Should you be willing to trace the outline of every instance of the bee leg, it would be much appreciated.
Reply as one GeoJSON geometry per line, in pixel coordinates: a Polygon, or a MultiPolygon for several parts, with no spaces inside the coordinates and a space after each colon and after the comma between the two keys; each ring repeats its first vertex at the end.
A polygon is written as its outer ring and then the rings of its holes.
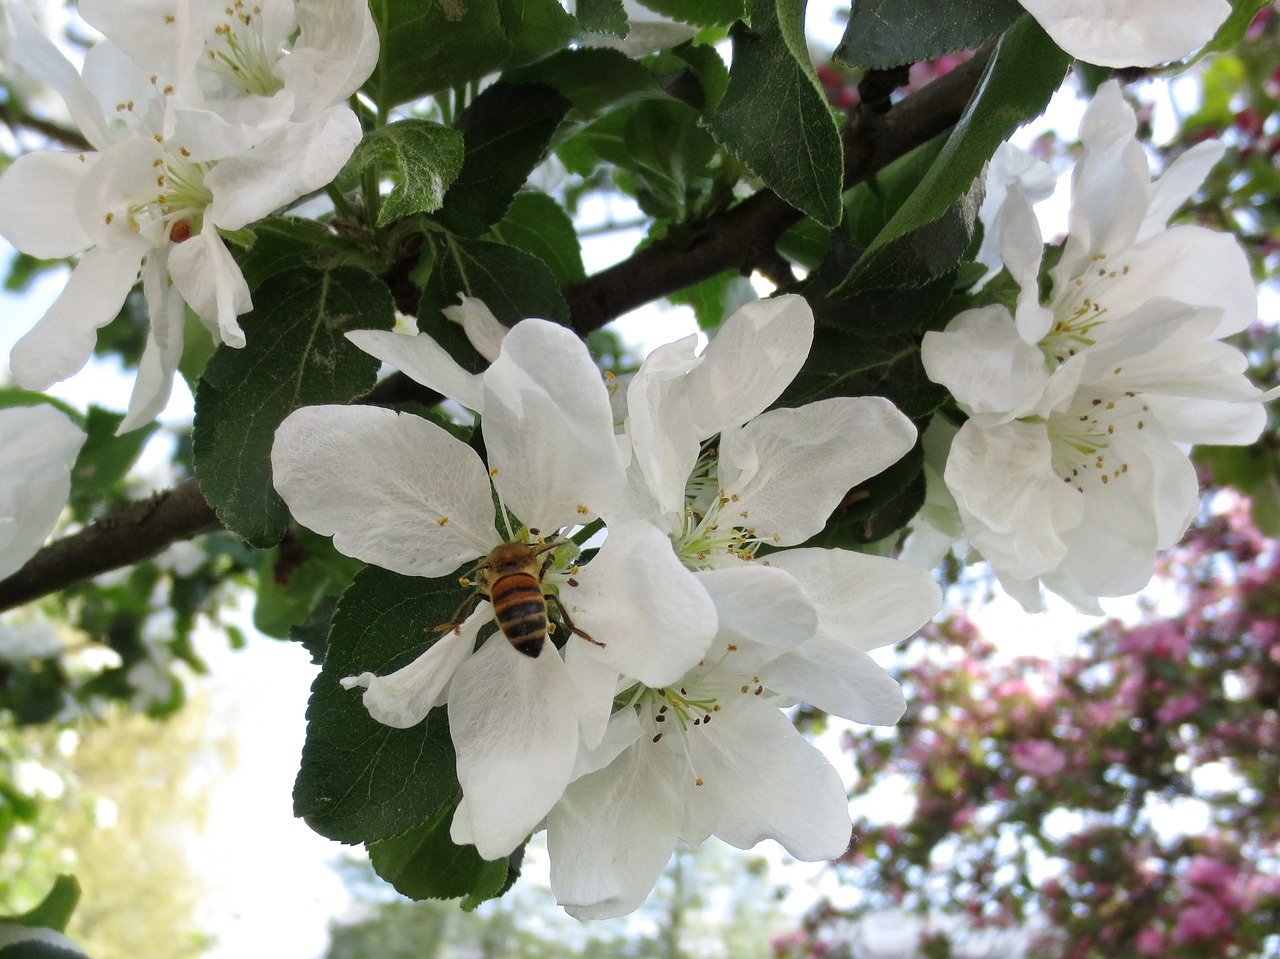
{"type": "Polygon", "coordinates": [[[572,633],[582,638],[593,645],[604,648],[606,644],[596,640],[584,631],[576,627],[559,597],[553,594],[547,594],[546,599],[550,602],[554,602],[559,612],[561,618],[566,628],[572,633]]]}
{"type": "Polygon", "coordinates": [[[429,628],[427,632],[460,631],[461,625],[474,611],[483,595],[477,590],[460,606],[451,621],[429,628]]]}

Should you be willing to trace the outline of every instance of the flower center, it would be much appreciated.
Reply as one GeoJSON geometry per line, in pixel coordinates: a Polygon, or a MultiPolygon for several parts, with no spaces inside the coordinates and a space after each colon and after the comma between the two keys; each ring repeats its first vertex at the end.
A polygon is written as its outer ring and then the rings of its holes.
{"type": "Polygon", "coordinates": [[[689,749],[689,738],[709,726],[722,708],[731,708],[735,697],[764,695],[765,686],[759,674],[745,678],[732,676],[733,654],[738,648],[730,643],[718,661],[700,664],[693,672],[685,676],[680,685],[661,688],[642,687],[629,698],[652,745],[661,743],[684,754],[694,786],[704,786],[704,781],[689,749]]]}
{"type": "Polygon", "coordinates": [[[151,131],[151,125],[137,110],[133,101],[116,105],[116,110],[129,124],[142,130],[154,144],[154,151],[139,151],[133,162],[148,164],[149,172],[138,177],[137,183],[154,183],[154,193],[141,188],[117,209],[105,212],[104,221],[110,227],[118,216],[123,216],[128,228],[157,245],[168,241],[181,242],[201,230],[205,211],[214,198],[205,183],[205,177],[214,164],[192,161],[186,147],[171,145],[161,133],[151,131]]]}
{"type": "Polygon", "coordinates": [[[1098,328],[1109,321],[1106,299],[1114,279],[1129,274],[1129,265],[1107,263],[1107,254],[1094,254],[1087,272],[1070,280],[1059,290],[1055,290],[1050,305],[1056,319],[1055,326],[1038,344],[1048,360],[1055,366],[1064,362],[1071,356],[1096,342],[1098,328]]]}
{"type": "Polygon", "coordinates": [[[1077,400],[1068,411],[1051,413],[1048,419],[1048,431],[1052,446],[1052,467],[1057,475],[1080,492],[1085,492],[1085,485],[1094,482],[1105,485],[1124,476],[1130,467],[1112,448],[1115,437],[1132,430],[1144,430],[1150,417],[1149,408],[1140,395],[1130,390],[1119,395],[1084,397],[1077,400]]]}
{"type": "Polygon", "coordinates": [[[227,6],[224,11],[226,19],[215,26],[212,37],[206,40],[205,49],[210,71],[231,88],[244,95],[270,96],[284,87],[283,81],[272,71],[282,52],[269,44],[263,34],[263,20],[261,7],[235,0],[234,4],[227,6]]]}
{"type": "Polygon", "coordinates": [[[716,450],[710,447],[701,456],[686,485],[686,504],[681,528],[672,538],[674,549],[684,565],[691,569],[708,569],[729,565],[734,561],[752,561],[761,541],[756,537],[754,528],[748,525],[748,511],[742,507],[738,493],[728,493],[716,483],[716,450]]]}

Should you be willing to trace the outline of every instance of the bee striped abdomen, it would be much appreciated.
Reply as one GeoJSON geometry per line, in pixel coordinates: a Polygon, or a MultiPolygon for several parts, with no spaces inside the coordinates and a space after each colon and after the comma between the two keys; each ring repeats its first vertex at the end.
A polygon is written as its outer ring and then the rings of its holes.
{"type": "Polygon", "coordinates": [[[542,650],[548,631],[547,606],[539,579],[527,572],[503,574],[490,586],[490,599],[499,628],[514,648],[535,659],[542,650]]]}

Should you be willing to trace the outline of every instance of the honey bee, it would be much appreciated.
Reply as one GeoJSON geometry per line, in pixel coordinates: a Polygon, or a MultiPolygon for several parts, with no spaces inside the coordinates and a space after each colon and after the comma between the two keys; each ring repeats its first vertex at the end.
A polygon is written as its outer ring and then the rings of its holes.
{"type": "Polygon", "coordinates": [[[564,542],[553,542],[534,545],[513,541],[496,546],[484,560],[469,571],[462,581],[469,584],[471,574],[480,573],[476,591],[462,605],[451,622],[437,626],[437,630],[452,629],[457,630],[482,599],[488,599],[493,607],[495,620],[505,637],[516,650],[532,658],[538,658],[551,628],[548,616],[548,600],[555,603],[562,621],[567,629],[594,645],[604,646],[574,624],[556,595],[545,591],[542,581],[554,558],[551,552],[564,542]]]}

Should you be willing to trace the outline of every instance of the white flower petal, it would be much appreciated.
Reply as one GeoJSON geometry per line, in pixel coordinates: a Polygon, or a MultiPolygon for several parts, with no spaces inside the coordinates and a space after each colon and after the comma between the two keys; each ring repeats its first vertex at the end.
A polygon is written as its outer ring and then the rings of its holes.
{"type": "Polygon", "coordinates": [[[250,290],[238,265],[215,228],[207,221],[200,233],[173,247],[168,255],[169,268],[173,281],[185,300],[200,317],[217,325],[220,341],[236,348],[244,347],[245,336],[236,318],[252,309],[250,290]]]}
{"type": "Polygon", "coordinates": [[[711,820],[715,836],[743,850],[769,837],[778,841],[792,856],[805,862],[839,857],[848,847],[852,830],[845,790],[838,774],[822,754],[800,734],[782,712],[766,700],[748,695],[725,706],[711,723],[697,728],[688,736],[689,758],[692,771],[684,783],[686,818],[682,836],[697,838],[699,819],[703,830],[711,820]],[[698,809],[696,818],[689,812],[698,809]]]}
{"type": "Polygon", "coordinates": [[[299,0],[296,10],[300,34],[288,55],[281,58],[277,68],[280,76],[297,97],[297,118],[310,116],[333,104],[341,102],[354,93],[372,73],[378,59],[379,37],[366,0],[299,0]]]}
{"type": "Polygon", "coordinates": [[[460,305],[451,305],[443,308],[442,313],[450,320],[461,325],[469,341],[479,354],[491,362],[500,354],[503,340],[510,329],[496,318],[483,301],[477,298],[460,294],[460,305]]]}
{"type": "Polygon", "coordinates": [[[492,621],[492,609],[486,605],[468,617],[460,629],[448,632],[409,664],[383,677],[367,671],[340,681],[344,689],[364,687],[363,703],[374,721],[396,728],[410,728],[422,722],[431,710],[445,701],[449,684],[459,666],[471,653],[481,626],[492,621]]]}
{"type": "Polygon", "coordinates": [[[888,672],[865,653],[844,642],[831,637],[821,637],[810,641],[794,652],[785,654],[765,668],[761,678],[770,689],[814,706],[828,713],[861,723],[876,725],[894,725],[905,712],[906,704],[901,688],[888,672]]]}
{"type": "Polygon", "coordinates": [[[740,495],[738,505],[758,538],[782,545],[795,545],[818,533],[842,498],[853,487],[886,469],[913,447],[916,437],[915,427],[889,400],[879,397],[835,397],[794,409],[777,409],[756,417],[742,428],[722,434],[719,463],[721,484],[727,493],[740,495]]]}
{"type": "Polygon", "coordinates": [[[75,200],[81,182],[100,157],[97,153],[82,154],[53,151],[41,151],[20,156],[0,175],[0,233],[16,248],[35,257],[53,259],[66,257],[85,249],[93,243],[80,220],[75,200]]]}
{"type": "Polygon", "coordinates": [[[702,439],[729,427],[743,424],[769,407],[797,375],[807,358],[813,339],[813,314],[807,302],[802,296],[788,294],[746,304],[725,321],[703,354],[703,362],[688,373],[686,386],[689,409],[702,439]]]}
{"type": "Polygon", "coordinates": [[[186,305],[176,288],[169,286],[166,250],[152,251],[143,267],[144,295],[147,301],[151,323],[126,416],[116,431],[118,436],[151,422],[165,407],[171,394],[173,381],[183,352],[186,311],[186,305]]]}
{"type": "Polygon", "coordinates": [[[578,715],[573,707],[575,688],[556,650],[548,644],[537,658],[518,653],[499,632],[456,670],[449,692],[448,712],[451,734],[457,753],[457,773],[469,810],[470,837],[482,857],[495,860],[511,853],[540,822],[562,795],[573,770],[578,747],[578,715]]]}
{"type": "Polygon", "coordinates": [[[1208,42],[1231,11],[1231,6],[1224,0],[1129,0],[1121,5],[1109,0],[1019,0],[1061,48],[1081,60],[1108,67],[1151,66],[1183,58],[1208,42]]]}
{"type": "Polygon", "coordinates": [[[493,508],[487,472],[474,451],[439,427],[420,417],[373,407],[319,406],[299,409],[286,418],[277,431],[272,452],[273,482],[297,521],[319,533],[333,536],[335,548],[349,555],[405,575],[436,577],[452,572],[464,562],[486,554],[500,542],[493,524],[493,508]]]}
{"type": "Polygon", "coordinates": [[[41,546],[53,528],[67,502],[70,490],[70,473],[86,436],[66,415],[52,406],[40,405],[0,409],[0,579],[20,569],[41,546]]]}
{"type": "Polygon", "coordinates": [[[1079,524],[1086,511],[1081,496],[1053,472],[1051,443],[1045,424],[1014,422],[986,429],[970,420],[961,429],[954,440],[945,471],[946,482],[955,497],[970,538],[983,555],[1001,574],[1016,578],[1034,578],[1056,567],[1067,554],[1062,534],[1079,524]]]}
{"type": "Polygon", "coordinates": [[[604,511],[618,498],[626,482],[614,431],[607,389],[586,347],[571,329],[545,320],[531,319],[518,323],[504,339],[501,353],[484,375],[484,431],[491,465],[496,471],[494,482],[506,504],[526,525],[547,530],[583,523],[604,511]]]}
{"type": "Polygon", "coordinates": [[[602,919],[625,915],[635,910],[646,898],[674,850],[679,829],[681,805],[680,786],[682,763],[672,751],[639,741],[623,752],[611,765],[573,782],[548,817],[548,848],[551,864],[551,887],[558,903],[577,919],[602,919]]]}
{"type": "Polygon", "coordinates": [[[346,333],[347,338],[362,350],[395,367],[415,381],[459,402],[470,409],[483,413],[483,383],[481,375],[468,373],[430,336],[423,334],[406,335],[392,331],[360,330],[346,333]]]}
{"type": "Polygon", "coordinates": [[[287,124],[246,152],[220,160],[205,177],[205,185],[215,196],[205,216],[222,229],[235,230],[255,221],[332,181],[350,156],[361,137],[360,125],[353,112],[344,105],[333,107],[304,122],[287,124]]]}
{"type": "Polygon", "coordinates": [[[8,25],[9,37],[6,54],[15,64],[37,81],[56,90],[63,99],[76,125],[94,147],[99,150],[105,149],[111,140],[106,121],[99,103],[73,66],[41,31],[29,14],[21,5],[6,3],[2,9],[8,25]]]}
{"type": "MultiPolygon", "coordinates": [[[[821,633],[839,637],[854,649],[866,651],[906,639],[928,622],[942,607],[942,593],[930,572],[896,560],[842,549],[805,548],[785,550],[770,555],[769,561],[792,576],[803,585],[804,593],[817,612],[821,633]]],[[[799,651],[802,655],[807,643],[799,651]]]]}
{"type": "Polygon", "coordinates": [[[1039,348],[1023,339],[1007,309],[999,304],[960,312],[944,330],[927,332],[922,341],[921,358],[930,379],[946,387],[968,412],[978,414],[1002,414],[1002,418],[1014,418],[1032,408],[1044,389],[1048,378],[1044,357],[1039,348]]]}
{"type": "Polygon", "coordinates": [[[713,601],[719,624],[718,644],[749,640],[769,646],[773,652],[794,647],[812,637],[818,626],[818,615],[804,588],[792,573],[772,563],[775,558],[787,555],[793,551],[782,551],[769,557],[770,565],[751,563],[701,571],[696,576],[713,601]]]}
{"type": "Polygon", "coordinates": [[[686,374],[703,360],[695,355],[697,337],[692,335],[653,350],[632,378],[626,389],[627,422],[626,427],[634,452],[635,463],[647,483],[649,496],[638,496],[642,500],[652,497],[661,513],[674,517],[680,514],[684,505],[685,485],[697,462],[702,437],[694,424],[685,389],[686,374]]]}
{"type": "Polygon", "coordinates": [[[1198,485],[1193,467],[1186,455],[1170,443],[1154,438],[1124,437],[1113,444],[1112,453],[1128,465],[1127,473],[1114,482],[1087,488],[1085,520],[1062,536],[1069,553],[1061,569],[1090,596],[1119,596],[1137,592],[1145,586],[1152,575],[1156,550],[1170,547],[1181,538],[1198,505],[1198,485]]]}
{"type": "Polygon", "coordinates": [[[1194,145],[1178,156],[1167,166],[1153,185],[1148,211],[1137,237],[1139,242],[1166,228],[1170,218],[1200,187],[1214,165],[1221,160],[1225,152],[1225,145],[1219,140],[1206,140],[1194,145]]]}
{"type": "Polygon", "coordinates": [[[656,688],[677,680],[700,661],[717,630],[716,608],[697,576],[680,564],[666,535],[647,522],[633,521],[612,528],[597,555],[575,577],[578,587],[565,586],[559,597],[576,625],[605,647],[589,646],[583,653],[606,663],[618,672],[656,688]]]}
{"type": "Polygon", "coordinates": [[[66,286],[35,327],[19,340],[11,351],[10,364],[15,380],[25,389],[43,391],[80,370],[91,356],[96,339],[96,331],[116,317],[136,279],[144,248],[135,246],[111,253],[96,247],[88,250],[74,269],[66,286]]]}

